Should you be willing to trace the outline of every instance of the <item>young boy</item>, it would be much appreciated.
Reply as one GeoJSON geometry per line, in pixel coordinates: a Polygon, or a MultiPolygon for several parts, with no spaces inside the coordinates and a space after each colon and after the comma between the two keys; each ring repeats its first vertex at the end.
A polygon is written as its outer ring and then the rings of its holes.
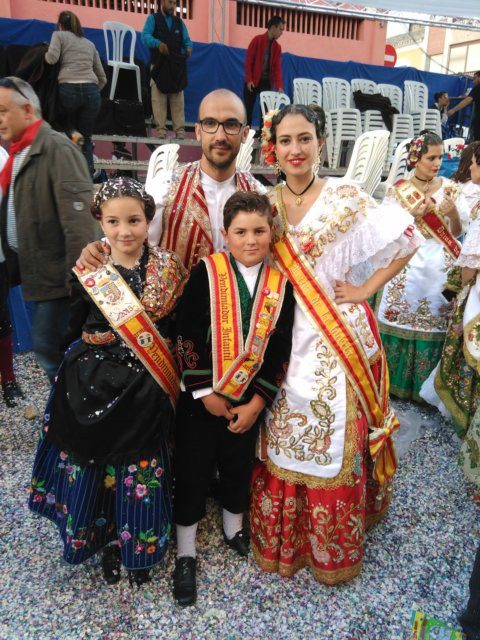
{"type": "Polygon", "coordinates": [[[272,236],[272,213],[269,199],[254,192],[237,192],[225,203],[223,236],[230,253],[217,253],[203,259],[192,271],[178,314],[177,339],[178,357],[186,392],[182,393],[177,410],[174,518],[177,530],[177,559],[174,574],[174,597],[180,606],[194,605],[196,598],[196,533],[198,522],[205,514],[205,507],[213,466],[217,465],[220,482],[220,498],[223,509],[223,533],[225,542],[242,556],[249,555],[249,538],[243,527],[243,515],[249,504],[249,487],[260,418],[264,408],[272,403],[284,376],[290,354],[294,307],[293,290],[283,275],[265,264],[272,236]]]}

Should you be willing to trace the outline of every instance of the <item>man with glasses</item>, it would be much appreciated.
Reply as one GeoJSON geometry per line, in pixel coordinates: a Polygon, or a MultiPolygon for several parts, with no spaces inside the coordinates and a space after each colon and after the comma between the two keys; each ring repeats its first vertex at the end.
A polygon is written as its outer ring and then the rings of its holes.
{"type": "Polygon", "coordinates": [[[32,331],[33,350],[40,364],[52,381],[63,357],[60,347],[61,338],[67,326],[70,271],[81,248],[96,235],[93,220],[88,211],[93,187],[86,162],[80,150],[63,135],[54,131],[42,120],[39,99],[28,83],[16,77],[0,78],[0,137],[10,144],[10,155],[0,175],[2,198],[0,210],[0,229],[2,249],[5,256],[10,285],[22,284],[24,298],[35,303],[32,331]]]}
{"type": "MultiPolygon", "coordinates": [[[[201,143],[202,155],[199,161],[187,164],[174,171],[163,171],[158,173],[149,189],[157,205],[156,214],[149,227],[149,244],[175,251],[189,270],[203,257],[225,249],[221,228],[223,224],[223,208],[226,201],[237,190],[265,192],[265,187],[255,180],[251,174],[237,171],[235,164],[241,143],[246,140],[249,128],[246,124],[244,105],[237,95],[227,89],[218,89],[207,95],[200,104],[198,118],[195,128],[197,140],[201,143]]],[[[104,249],[100,243],[91,243],[83,251],[77,264],[81,267],[98,268],[105,260],[104,249]]]]}

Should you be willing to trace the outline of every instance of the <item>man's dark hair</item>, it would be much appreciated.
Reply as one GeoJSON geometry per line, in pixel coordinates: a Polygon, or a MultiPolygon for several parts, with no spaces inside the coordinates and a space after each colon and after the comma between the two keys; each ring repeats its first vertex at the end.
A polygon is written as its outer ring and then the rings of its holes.
{"type": "Polygon", "coordinates": [[[479,70],[473,73],[475,74],[472,75],[479,77],[480,77],[480,70],[479,70]]]}
{"type": "Polygon", "coordinates": [[[258,193],[254,191],[246,192],[239,191],[233,194],[225,203],[223,215],[223,226],[226,232],[234,219],[240,212],[257,213],[261,216],[266,218],[270,228],[273,224],[273,217],[271,204],[267,196],[258,193]]]}
{"type": "Polygon", "coordinates": [[[285,23],[284,19],[280,16],[276,15],[278,16],[272,16],[268,21],[266,26],[267,30],[271,28],[272,27],[276,27],[280,25],[281,24],[285,24],[285,23]]]}

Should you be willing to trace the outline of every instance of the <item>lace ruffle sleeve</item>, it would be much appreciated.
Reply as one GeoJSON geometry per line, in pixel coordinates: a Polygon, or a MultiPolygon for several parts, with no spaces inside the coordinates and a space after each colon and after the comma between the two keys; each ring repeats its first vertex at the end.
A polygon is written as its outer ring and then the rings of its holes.
{"type": "Polygon", "coordinates": [[[457,265],[474,269],[480,269],[480,217],[471,222],[462,247],[460,255],[457,261],[457,265]]]}

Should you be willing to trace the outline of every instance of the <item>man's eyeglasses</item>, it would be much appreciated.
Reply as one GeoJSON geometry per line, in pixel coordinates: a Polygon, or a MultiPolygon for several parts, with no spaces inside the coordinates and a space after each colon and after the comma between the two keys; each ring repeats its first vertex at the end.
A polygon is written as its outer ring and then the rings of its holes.
{"type": "Polygon", "coordinates": [[[16,84],[15,82],[8,77],[5,77],[0,79],[0,87],[9,88],[7,89],[12,89],[21,95],[28,102],[30,102],[30,100],[21,90],[16,84]]]}
{"type": "Polygon", "coordinates": [[[213,134],[217,132],[219,126],[222,126],[224,130],[227,135],[238,135],[241,131],[245,124],[240,122],[235,119],[229,119],[225,121],[221,122],[213,118],[205,118],[199,121],[202,131],[209,134],[213,134]]]}

